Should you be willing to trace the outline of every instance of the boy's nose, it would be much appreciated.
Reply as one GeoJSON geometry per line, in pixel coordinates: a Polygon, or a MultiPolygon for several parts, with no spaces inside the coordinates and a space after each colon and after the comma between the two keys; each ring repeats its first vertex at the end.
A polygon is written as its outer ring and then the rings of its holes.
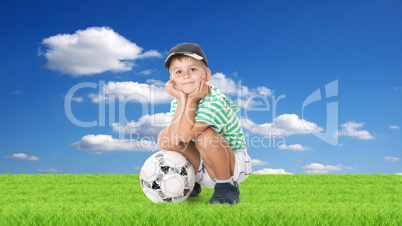
{"type": "Polygon", "coordinates": [[[186,72],[184,72],[183,78],[190,78],[190,74],[186,72]]]}

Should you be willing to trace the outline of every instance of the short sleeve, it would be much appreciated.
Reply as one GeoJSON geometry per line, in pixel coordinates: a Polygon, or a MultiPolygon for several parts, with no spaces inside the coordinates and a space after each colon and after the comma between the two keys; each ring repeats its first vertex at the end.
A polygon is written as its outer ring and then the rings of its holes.
{"type": "Polygon", "coordinates": [[[178,101],[176,98],[175,101],[174,99],[171,103],[170,112],[170,121],[169,126],[172,121],[177,107],[178,101]]]}
{"type": "Polygon", "coordinates": [[[221,133],[226,126],[228,122],[225,102],[219,99],[213,99],[211,100],[205,101],[199,105],[195,115],[195,122],[203,122],[207,124],[218,133],[221,133]]]}

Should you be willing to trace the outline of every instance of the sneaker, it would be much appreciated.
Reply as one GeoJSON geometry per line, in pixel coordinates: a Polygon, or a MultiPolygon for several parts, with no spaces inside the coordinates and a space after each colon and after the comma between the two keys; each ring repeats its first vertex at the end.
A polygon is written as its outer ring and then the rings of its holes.
{"type": "Polygon", "coordinates": [[[202,189],[201,191],[201,187],[199,183],[195,183],[194,187],[190,195],[191,196],[197,196],[200,192],[201,194],[202,189]]]}
{"type": "Polygon", "coordinates": [[[238,185],[235,181],[234,185],[233,185],[229,183],[216,183],[214,189],[214,193],[209,202],[209,204],[214,204],[218,203],[223,204],[230,204],[230,205],[239,203],[240,201],[240,194],[238,185]]]}

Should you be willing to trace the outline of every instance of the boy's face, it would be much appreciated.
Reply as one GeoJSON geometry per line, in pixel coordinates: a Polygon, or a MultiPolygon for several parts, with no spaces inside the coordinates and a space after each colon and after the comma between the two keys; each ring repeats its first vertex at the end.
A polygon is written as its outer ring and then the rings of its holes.
{"type": "Polygon", "coordinates": [[[203,66],[201,61],[196,60],[190,57],[185,57],[181,61],[177,59],[173,59],[170,64],[169,70],[171,75],[170,78],[185,94],[190,94],[195,91],[197,82],[199,80],[203,77],[205,77],[205,81],[209,81],[211,77],[211,73],[209,69],[204,70],[203,66]]]}

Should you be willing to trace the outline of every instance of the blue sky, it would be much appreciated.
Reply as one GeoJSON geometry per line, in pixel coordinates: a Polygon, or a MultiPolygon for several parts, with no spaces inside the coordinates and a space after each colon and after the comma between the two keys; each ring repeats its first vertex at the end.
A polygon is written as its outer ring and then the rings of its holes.
{"type": "Polygon", "coordinates": [[[255,173],[328,174],[389,174],[402,173],[401,153],[402,73],[402,22],[400,1],[244,1],[192,3],[188,0],[169,3],[165,1],[130,2],[120,1],[2,1],[0,5],[0,26],[2,33],[0,37],[0,73],[3,81],[0,96],[3,108],[0,112],[0,174],[66,173],[71,174],[128,174],[137,173],[145,160],[152,154],[153,139],[166,123],[171,101],[163,87],[170,74],[162,66],[169,49],[181,42],[192,42],[200,44],[207,56],[213,78],[210,83],[218,87],[241,108],[239,116],[244,124],[244,132],[249,140],[248,151],[253,160],[255,173]],[[96,126],[84,127],[71,121],[64,103],[71,104],[71,114],[78,120],[85,122],[95,121],[96,126]],[[319,99],[303,108],[303,104],[314,91],[320,92],[319,99]],[[305,124],[319,132],[315,135],[306,130],[305,124]],[[80,87],[70,99],[68,93],[75,87],[80,87]],[[329,124],[338,130],[325,130],[329,124]],[[326,97],[326,90],[334,95],[326,97]],[[329,105],[338,107],[326,110],[329,105]],[[149,96],[152,91],[155,95],[153,99],[149,96]],[[153,118],[158,125],[149,122],[153,118]],[[329,112],[337,117],[328,117],[329,112]]]}

